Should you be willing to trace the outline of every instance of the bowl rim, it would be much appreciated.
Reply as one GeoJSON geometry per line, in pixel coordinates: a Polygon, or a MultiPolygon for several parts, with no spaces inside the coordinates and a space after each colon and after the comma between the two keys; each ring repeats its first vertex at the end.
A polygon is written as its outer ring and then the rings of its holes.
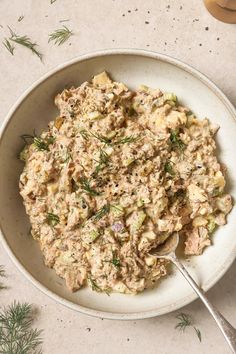
{"type": "MultiPolygon", "coordinates": [[[[198,70],[180,60],[164,54],[153,51],[140,49],[121,48],[119,49],[107,49],[89,52],[76,57],[56,66],[31,84],[19,97],[10,109],[0,128],[0,143],[14,113],[32,91],[39,85],[53,75],[70,66],[77,63],[98,57],[117,55],[127,55],[140,56],[159,60],[176,66],[189,73],[202,82],[220,99],[234,118],[236,123],[236,110],[232,104],[223,92],[205,75],[198,70]]],[[[177,310],[198,298],[194,292],[182,299],[170,305],[146,311],[127,313],[120,313],[97,310],[76,304],[56,294],[38,281],[28,272],[20,262],[8,243],[0,223],[0,239],[3,246],[11,260],[24,276],[38,289],[46,295],[63,305],[69,308],[94,317],[118,320],[133,320],[149,318],[165,314],[177,310]]],[[[230,255],[223,265],[220,272],[209,280],[204,288],[205,291],[209,290],[213,286],[214,286],[230,267],[236,258],[236,244],[230,255]]]]}

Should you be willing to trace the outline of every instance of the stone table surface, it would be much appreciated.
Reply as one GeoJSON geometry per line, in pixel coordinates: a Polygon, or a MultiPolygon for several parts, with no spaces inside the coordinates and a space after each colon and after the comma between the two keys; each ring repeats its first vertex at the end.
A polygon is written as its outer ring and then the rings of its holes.
{"type": "MultiPolygon", "coordinates": [[[[43,63],[27,49],[17,46],[13,56],[0,44],[0,94],[1,100],[0,121],[3,121],[9,109],[23,91],[42,75],[59,64],[84,53],[104,48],[136,48],[149,49],[175,57],[193,66],[208,76],[218,85],[234,104],[236,104],[236,25],[223,24],[211,17],[200,0],[69,0],[10,0],[0,0],[0,43],[9,35],[8,25],[17,33],[22,35],[26,34],[38,44],[38,48],[43,54],[43,63]],[[48,42],[48,34],[64,24],[73,30],[74,34],[67,43],[58,47],[48,42]],[[24,17],[20,22],[20,15],[24,17]]],[[[0,292],[0,306],[7,306],[14,300],[31,302],[39,309],[35,325],[44,330],[43,353],[48,354],[110,354],[123,353],[134,354],[147,353],[170,354],[195,353],[208,354],[212,353],[225,354],[230,352],[214,322],[200,301],[196,301],[182,310],[191,315],[202,334],[201,344],[193,330],[189,328],[183,333],[175,329],[177,312],[155,318],[125,322],[105,320],[89,317],[66,308],[47,297],[30,284],[12,263],[0,245],[0,264],[4,265],[7,273],[6,283],[8,289],[0,292]]],[[[208,293],[210,299],[236,327],[236,284],[235,280],[236,262],[224,276],[208,293]]]]}

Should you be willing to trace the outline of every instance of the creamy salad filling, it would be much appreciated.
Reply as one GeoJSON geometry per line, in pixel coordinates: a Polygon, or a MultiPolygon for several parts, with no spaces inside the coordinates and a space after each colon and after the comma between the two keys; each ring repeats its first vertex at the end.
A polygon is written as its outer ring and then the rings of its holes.
{"type": "Polygon", "coordinates": [[[131,91],[122,83],[112,81],[107,74],[103,72],[76,88],[66,89],[56,97],[55,101],[60,113],[56,119],[49,123],[48,130],[37,136],[23,135],[26,145],[20,156],[26,163],[20,178],[20,190],[32,228],[32,236],[38,241],[43,254],[46,266],[54,269],[59,276],[65,279],[66,284],[71,291],[76,291],[86,285],[99,292],[137,293],[154,286],[158,279],[167,274],[167,262],[149,255],[150,249],[164,242],[172,232],[177,231],[184,240],[186,255],[200,255],[205,247],[211,244],[211,235],[215,228],[226,223],[226,216],[232,208],[231,196],[224,193],[225,183],[225,168],[217,161],[214,137],[218,127],[210,123],[208,119],[199,120],[187,108],[180,105],[175,94],[163,93],[158,89],[142,86],[136,91],[131,91]]]}

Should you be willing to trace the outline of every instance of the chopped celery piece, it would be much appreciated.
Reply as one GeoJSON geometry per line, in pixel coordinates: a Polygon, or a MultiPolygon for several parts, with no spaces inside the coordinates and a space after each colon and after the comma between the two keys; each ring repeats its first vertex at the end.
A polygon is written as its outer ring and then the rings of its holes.
{"type": "Polygon", "coordinates": [[[162,96],[158,98],[153,101],[153,109],[157,109],[155,108],[163,106],[166,102],[172,106],[175,106],[177,102],[177,96],[172,93],[164,93],[163,96],[162,96]]]}
{"type": "Polygon", "coordinates": [[[164,93],[163,98],[164,96],[164,101],[172,101],[176,103],[177,101],[177,96],[175,94],[171,93],[164,93]]]}
{"type": "Polygon", "coordinates": [[[144,201],[145,200],[142,199],[138,200],[137,205],[138,207],[142,207],[144,205],[144,201]]]}
{"type": "Polygon", "coordinates": [[[149,87],[145,85],[140,85],[139,88],[140,91],[144,91],[145,92],[149,91],[149,87]]]}
{"type": "Polygon", "coordinates": [[[91,119],[92,120],[96,120],[104,118],[104,117],[101,113],[97,111],[92,111],[94,112],[90,112],[87,114],[87,118],[91,119]]]}
{"type": "Polygon", "coordinates": [[[211,233],[212,233],[216,227],[216,224],[213,218],[210,218],[208,222],[207,228],[210,234],[211,233]]]}
{"type": "Polygon", "coordinates": [[[100,235],[99,231],[97,230],[92,230],[89,234],[89,235],[91,239],[91,241],[95,241],[100,235]]]}
{"type": "Polygon", "coordinates": [[[124,208],[122,206],[117,204],[118,205],[112,205],[112,213],[116,216],[118,217],[124,215],[124,208]]]}
{"type": "Polygon", "coordinates": [[[152,231],[147,231],[142,233],[142,237],[144,237],[148,239],[149,240],[155,240],[157,237],[156,233],[152,231]]]}
{"type": "Polygon", "coordinates": [[[128,166],[136,160],[133,158],[129,158],[124,160],[123,161],[123,166],[128,166]]]}
{"type": "Polygon", "coordinates": [[[111,82],[111,80],[106,72],[105,71],[95,76],[94,77],[92,81],[94,85],[98,86],[101,85],[110,84],[111,82]]]}
{"type": "Polygon", "coordinates": [[[28,147],[26,146],[25,146],[22,151],[21,151],[19,155],[19,159],[24,162],[26,162],[27,158],[28,147]]]}
{"type": "Polygon", "coordinates": [[[107,138],[110,139],[114,138],[116,135],[117,134],[116,131],[112,131],[107,134],[106,135],[107,138]]]}
{"type": "Polygon", "coordinates": [[[58,257],[59,262],[63,264],[70,264],[75,262],[75,260],[72,255],[70,251],[67,251],[63,253],[58,257]]]}
{"type": "Polygon", "coordinates": [[[141,210],[142,211],[138,211],[137,214],[136,220],[132,223],[130,230],[131,234],[133,234],[137,232],[141,227],[146,217],[146,213],[145,212],[141,210]]]}

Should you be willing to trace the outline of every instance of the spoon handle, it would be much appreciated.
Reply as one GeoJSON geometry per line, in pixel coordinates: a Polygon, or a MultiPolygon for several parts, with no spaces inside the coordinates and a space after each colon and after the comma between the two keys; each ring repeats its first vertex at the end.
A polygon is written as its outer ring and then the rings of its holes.
{"type": "Polygon", "coordinates": [[[203,302],[213,317],[223,334],[231,349],[233,353],[236,353],[236,330],[221,314],[210,302],[206,296],[204,292],[197,284],[190,275],[186,269],[183,265],[177,258],[173,252],[169,257],[169,259],[173,262],[183,275],[203,302]]]}

